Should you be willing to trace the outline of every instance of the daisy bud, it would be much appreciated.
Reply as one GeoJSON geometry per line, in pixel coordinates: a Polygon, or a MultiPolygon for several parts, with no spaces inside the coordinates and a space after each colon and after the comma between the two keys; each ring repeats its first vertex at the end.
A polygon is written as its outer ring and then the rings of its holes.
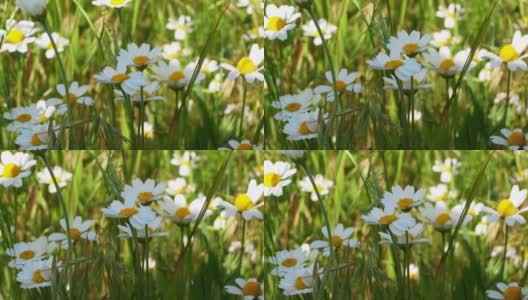
{"type": "Polygon", "coordinates": [[[34,17],[41,17],[46,14],[45,13],[46,4],[45,0],[16,0],[16,5],[22,10],[28,14],[34,17]]]}

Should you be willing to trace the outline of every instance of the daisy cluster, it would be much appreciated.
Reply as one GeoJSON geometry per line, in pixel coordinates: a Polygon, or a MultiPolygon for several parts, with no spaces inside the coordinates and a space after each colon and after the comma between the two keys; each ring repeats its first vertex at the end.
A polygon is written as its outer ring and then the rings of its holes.
{"type": "MultiPolygon", "coordinates": [[[[433,84],[427,82],[431,70],[448,81],[464,72],[469,72],[478,67],[479,69],[478,80],[482,82],[489,81],[495,76],[492,72],[504,69],[508,72],[522,71],[527,72],[528,68],[524,60],[527,56],[528,35],[523,35],[518,29],[514,34],[512,40],[493,52],[486,49],[477,49],[473,54],[470,48],[459,45],[462,39],[452,33],[464,16],[464,9],[460,4],[452,3],[447,6],[440,6],[436,13],[437,17],[443,19],[444,30],[424,34],[414,30],[410,32],[402,30],[382,41],[382,49],[370,59],[366,60],[366,64],[373,70],[383,72],[384,89],[402,91],[407,95],[416,93],[419,89],[431,89],[433,84]]],[[[332,118],[331,112],[325,112],[326,103],[342,98],[350,93],[361,94],[365,89],[357,80],[362,76],[357,72],[351,72],[345,66],[332,73],[332,69],[324,73],[327,85],[319,85],[314,88],[306,87],[300,93],[280,95],[270,105],[278,111],[273,117],[283,124],[283,133],[292,141],[316,139],[324,129],[324,125],[332,118]]],[[[265,9],[264,30],[264,37],[269,40],[277,40],[290,44],[289,36],[296,36],[295,27],[303,15],[295,6],[268,4],[265,9]]],[[[318,22],[320,33],[312,19],[309,24],[303,26],[304,36],[314,38],[313,44],[316,48],[323,44],[322,39],[330,43],[338,27],[321,18],[318,22]]],[[[509,130],[504,128],[501,132],[505,137],[491,136],[492,143],[506,146],[510,149],[527,149],[527,136],[521,129],[509,130]]],[[[420,111],[408,111],[406,117],[415,122],[422,116],[420,111]]],[[[312,5],[310,1],[298,3],[301,8],[312,5]]]]}
{"type": "MultiPolygon", "coordinates": [[[[513,186],[509,196],[495,204],[488,206],[480,202],[471,202],[468,208],[466,200],[453,200],[457,193],[453,184],[455,177],[458,173],[462,163],[455,158],[447,158],[443,160],[437,160],[432,168],[433,173],[438,173],[441,184],[432,187],[428,196],[425,189],[408,185],[404,187],[397,185],[384,192],[377,205],[359,217],[365,224],[375,225],[380,245],[398,245],[401,249],[419,244],[427,244],[431,241],[426,235],[428,227],[442,235],[449,234],[459,223],[463,226],[475,226],[474,230],[476,235],[488,235],[498,229],[498,225],[492,231],[487,228],[492,224],[499,221],[510,227],[526,224],[526,220],[521,214],[528,211],[528,207],[521,208],[528,195],[528,190],[513,186]],[[448,183],[451,187],[451,192],[447,188],[448,183]]],[[[323,240],[316,239],[297,248],[280,250],[267,260],[271,267],[270,274],[278,277],[279,287],[285,295],[312,293],[315,277],[324,275],[324,271],[317,258],[348,254],[351,249],[359,249],[362,243],[353,237],[355,229],[340,223],[330,229],[326,225],[321,228],[323,240]],[[315,268],[316,263],[319,267],[315,268]]],[[[264,192],[272,197],[284,197],[285,190],[293,182],[297,169],[287,162],[277,162],[265,161],[264,178],[265,176],[264,192]]],[[[311,192],[310,199],[327,201],[326,197],[333,186],[333,182],[319,174],[312,178],[313,182],[305,177],[298,182],[301,192],[311,192]],[[312,195],[316,187],[320,195],[312,195]]],[[[284,153],[298,163],[306,153],[284,153]]],[[[418,266],[412,265],[413,272],[409,272],[409,277],[418,276],[418,266]]],[[[495,257],[504,249],[494,249],[490,256],[495,257]]],[[[505,288],[501,283],[499,287],[503,293],[505,288]]],[[[497,292],[488,292],[495,296],[497,292]]]]}
{"type": "MultiPolygon", "coordinates": [[[[158,112],[147,103],[156,101],[164,102],[165,98],[164,87],[174,91],[178,97],[182,97],[190,85],[205,85],[202,90],[206,93],[214,95],[227,95],[232,89],[232,81],[238,78],[249,84],[263,83],[262,65],[264,60],[264,50],[256,42],[249,45],[245,55],[238,56],[234,65],[205,57],[202,62],[196,55],[197,50],[189,47],[189,39],[196,28],[192,16],[181,15],[175,18],[169,18],[165,28],[173,35],[172,41],[161,45],[130,42],[126,44],[115,43],[116,49],[110,55],[109,63],[101,68],[99,73],[91,76],[97,83],[109,85],[111,89],[111,99],[103,101],[96,91],[89,92],[92,82],[83,83],[73,80],[56,84],[56,90],[49,99],[42,99],[24,106],[15,106],[8,101],[4,118],[10,122],[6,129],[15,134],[15,142],[21,150],[37,150],[50,148],[58,144],[63,137],[64,128],[84,123],[81,119],[85,112],[90,112],[90,117],[101,118],[112,115],[115,119],[114,107],[108,106],[108,102],[122,102],[128,118],[134,118],[136,106],[139,110],[144,105],[147,110],[138,124],[138,135],[151,140],[154,136],[153,119],[158,112]],[[104,113],[100,108],[107,110],[113,113],[104,113]]],[[[49,26],[44,20],[46,15],[46,3],[42,0],[20,0],[15,3],[25,13],[42,22],[38,23],[24,20],[18,21],[14,18],[7,20],[5,28],[0,30],[0,52],[8,52],[13,56],[17,53],[26,54],[29,50],[28,46],[33,44],[46,51],[46,57],[50,59],[63,52],[69,41],[55,32],[38,34],[49,26]]],[[[130,6],[132,0],[94,0],[91,4],[118,10],[124,9],[130,6]]],[[[231,138],[226,149],[238,149],[242,150],[261,149],[247,140],[238,141],[231,138]]],[[[254,109],[245,105],[245,98],[241,122],[251,124],[255,123],[254,109]]],[[[245,14],[253,14],[254,3],[250,1],[240,1],[237,8],[246,8],[245,14]]],[[[227,103],[223,115],[229,115],[239,111],[237,104],[227,103]]],[[[186,105],[191,109],[193,102],[191,98],[187,104],[181,102],[177,103],[179,109],[186,105]]],[[[128,124],[131,134],[136,132],[133,122],[128,124]]],[[[233,134],[233,138],[243,134],[233,134]]],[[[113,118],[113,127],[117,124],[113,118]]],[[[48,96],[49,92],[41,97],[48,96]]],[[[63,68],[59,59],[59,65],[63,68]]]]}

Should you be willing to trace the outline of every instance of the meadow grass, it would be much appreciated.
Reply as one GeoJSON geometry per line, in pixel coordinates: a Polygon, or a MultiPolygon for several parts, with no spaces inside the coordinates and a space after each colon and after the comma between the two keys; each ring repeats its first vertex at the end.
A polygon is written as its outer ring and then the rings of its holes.
{"type": "MultiPolygon", "coordinates": [[[[262,18],[257,11],[250,15],[244,8],[233,5],[228,1],[133,1],[123,8],[108,8],[94,5],[88,0],[70,1],[48,1],[45,23],[36,22],[36,26],[43,33],[46,24],[51,32],[57,32],[71,42],[60,55],[64,69],[60,67],[57,57],[50,59],[44,57],[44,52],[31,43],[27,53],[1,52],[0,97],[3,105],[2,114],[13,108],[35,104],[39,99],[47,99],[58,96],[55,88],[57,84],[76,81],[89,87],[87,95],[94,99],[94,105],[68,104],[68,112],[61,116],[54,114],[51,118],[51,124],[61,129],[50,135],[50,149],[215,149],[226,146],[229,140],[250,140],[253,144],[262,143],[262,128],[261,85],[249,84],[244,96],[243,79],[227,80],[227,72],[222,69],[208,71],[209,65],[203,65],[205,59],[236,65],[240,58],[248,55],[252,43],[258,43],[243,37],[259,24],[262,18]],[[172,60],[178,60],[183,68],[194,62],[196,64],[186,76],[187,83],[180,87],[171,89],[161,81],[161,88],[153,95],[163,97],[161,101],[140,101],[133,103],[126,96],[124,102],[117,102],[114,91],[119,86],[97,83],[94,77],[107,66],[114,67],[120,50],[130,43],[145,44],[160,48],[172,42],[180,42],[182,49],[172,60]],[[175,40],[175,31],[165,28],[171,18],[176,19],[181,16],[189,16],[193,27],[184,28],[187,34],[183,40],[175,40]],[[149,122],[154,128],[145,133],[143,122],[149,122]],[[217,90],[209,91],[211,81],[219,86],[217,90]],[[242,114],[242,105],[247,111],[242,114]]],[[[15,6],[15,0],[6,0],[0,6],[0,28],[4,29],[7,19],[19,20],[32,20],[15,6]]],[[[1,130],[0,143],[2,149],[16,149],[15,139],[17,134],[1,130]]],[[[150,80],[154,80],[152,66],[144,72],[150,80]]],[[[2,118],[0,125],[4,129],[10,121],[2,118]]]]}
{"type": "MultiPolygon", "coordinates": [[[[487,80],[480,80],[479,76],[485,67],[486,60],[479,56],[479,51],[485,49],[497,54],[503,45],[510,44],[515,30],[520,30],[521,34],[526,34],[527,5],[522,1],[458,1],[464,11],[453,28],[445,28],[443,19],[435,16],[439,6],[455,2],[430,0],[379,1],[361,0],[347,0],[333,1],[314,1],[309,9],[297,9],[303,16],[295,22],[296,27],[288,32],[287,41],[266,40],[266,77],[269,91],[265,97],[266,113],[266,144],[268,149],[490,149],[497,147],[490,142],[490,136],[500,135],[499,130],[503,128],[525,128],[526,116],[526,76],[524,71],[508,72],[504,64],[494,69],[487,80]],[[387,52],[388,39],[402,30],[408,32],[415,30],[423,34],[432,34],[446,29],[460,40],[447,43],[453,55],[463,49],[470,49],[470,60],[465,60],[463,71],[447,79],[432,69],[425,58],[420,55],[416,57],[417,61],[430,71],[425,80],[433,88],[419,89],[415,85],[413,93],[402,90],[402,80],[394,91],[384,89],[387,84],[383,78],[391,76],[391,72],[374,70],[366,63],[382,51],[387,52]],[[292,141],[283,130],[286,122],[277,120],[273,117],[279,110],[271,104],[285,95],[299,93],[307,88],[315,88],[320,85],[334,86],[333,80],[326,80],[325,72],[331,71],[330,56],[335,75],[343,68],[349,72],[359,72],[356,81],[364,90],[360,93],[338,91],[339,101],[329,102],[326,96],[310,110],[319,113],[317,137],[292,141]],[[323,46],[314,46],[312,37],[304,35],[302,27],[314,19],[319,20],[324,19],[338,28],[327,41],[328,54],[323,46]],[[475,68],[467,69],[470,61],[478,62],[475,68]]],[[[268,1],[268,4],[284,4],[296,6],[294,1],[268,1]]]]}
{"type": "MultiPolygon", "coordinates": [[[[58,194],[48,192],[48,185],[39,182],[35,173],[45,168],[43,160],[36,156],[37,164],[20,188],[2,188],[1,213],[0,299],[237,299],[224,292],[224,285],[233,285],[235,278],[260,277],[262,270],[260,258],[262,254],[262,221],[254,220],[245,223],[244,236],[246,248],[251,249],[242,255],[235,244],[242,239],[242,218],[238,215],[228,218],[220,213],[220,208],[206,213],[218,196],[231,203],[237,194],[245,192],[249,179],[261,173],[261,154],[248,152],[197,151],[198,158],[191,162],[192,170],[188,177],[179,176],[179,167],[170,163],[172,151],[51,151],[44,154],[51,166],[59,166],[73,174],[72,179],[61,191],[70,221],[75,215],[94,222],[89,230],[97,234],[96,240],[72,239],[73,246],[70,251],[57,248],[47,255],[53,255],[57,261],[62,261],[62,270],[53,272],[51,287],[24,289],[16,279],[18,271],[6,265],[12,258],[6,255],[6,250],[18,242],[28,242],[61,230],[58,220],[64,217],[58,194]],[[125,220],[105,217],[101,209],[109,206],[112,200],[121,199],[121,190],[135,178],[153,178],[157,183],[178,177],[186,179],[188,185],[179,193],[184,193],[188,201],[203,195],[207,199],[200,208],[199,219],[181,227],[164,219],[159,231],[168,232],[167,236],[153,237],[146,242],[135,234],[132,238],[118,238],[117,234],[123,232],[116,226],[128,224],[125,220]]],[[[152,204],[154,211],[160,211],[160,206],[152,204]]]]}
{"type": "MultiPolygon", "coordinates": [[[[267,196],[264,229],[266,258],[273,257],[278,251],[297,249],[303,245],[305,253],[315,250],[309,246],[314,240],[327,240],[320,231],[329,221],[332,231],[338,223],[355,229],[350,238],[360,242],[359,248],[340,246],[327,256],[318,251],[311,255],[308,265],[316,263],[314,268],[304,277],[305,283],[313,281],[308,290],[297,295],[285,296],[278,284],[283,280],[270,272],[277,266],[268,259],[265,269],[266,297],[273,299],[487,299],[485,291],[496,289],[497,282],[517,282],[522,288],[528,280],[526,226],[518,225],[508,228],[507,244],[508,256],[502,250],[505,245],[505,227],[503,219],[496,223],[486,223],[485,213],[475,211],[478,203],[494,208],[503,199],[507,198],[513,185],[526,186],[525,153],[475,151],[307,151],[305,162],[292,164],[298,172],[291,177],[292,183],[284,187],[282,197],[267,196]],[[431,171],[436,162],[449,158],[456,158],[461,164],[457,170],[453,169],[453,179],[447,184],[449,194],[441,195],[449,208],[462,203],[464,216],[471,216],[472,220],[462,226],[463,216],[449,230],[441,233],[428,223],[419,238],[426,238],[428,242],[399,246],[394,244],[380,245],[378,232],[386,231],[386,226],[366,224],[362,217],[375,207],[379,207],[385,192],[395,185],[412,185],[417,189],[424,188],[428,199],[432,188],[440,183],[440,173],[431,171]],[[301,180],[310,175],[320,174],[334,183],[327,193],[319,196],[326,209],[322,211],[321,204],[310,200],[310,193],[301,189],[301,180]],[[485,231],[475,231],[480,225],[485,231]],[[413,272],[406,269],[412,264],[413,272]]],[[[285,156],[277,152],[267,152],[265,157],[273,162],[288,161],[285,156]]],[[[416,207],[410,213],[420,222],[425,222],[424,216],[416,207]]],[[[321,182],[316,182],[321,195],[321,182]]]]}

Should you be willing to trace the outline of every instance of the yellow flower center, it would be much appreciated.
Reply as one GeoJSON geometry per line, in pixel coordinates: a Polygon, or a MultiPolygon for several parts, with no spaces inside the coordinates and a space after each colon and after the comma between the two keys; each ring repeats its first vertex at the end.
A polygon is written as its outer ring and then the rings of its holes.
{"type": "Polygon", "coordinates": [[[517,60],[519,57],[519,53],[517,53],[516,49],[510,44],[505,46],[500,49],[499,55],[502,60],[507,63],[517,60]]]}
{"type": "Polygon", "coordinates": [[[22,114],[17,117],[17,121],[20,121],[18,122],[24,123],[29,121],[33,118],[32,117],[30,114],[22,114]]]}
{"type": "Polygon", "coordinates": [[[38,270],[35,270],[32,277],[32,281],[36,283],[42,283],[46,282],[46,280],[42,275],[40,269],[36,269],[38,270]]]}
{"type": "Polygon", "coordinates": [[[516,286],[510,286],[505,289],[503,295],[505,300],[521,300],[522,298],[522,292],[520,287],[516,286]]]}
{"type": "Polygon", "coordinates": [[[264,186],[267,187],[274,187],[279,184],[280,180],[281,182],[281,177],[280,175],[276,173],[271,172],[264,175],[264,186]]]}
{"type": "Polygon", "coordinates": [[[129,217],[134,215],[138,212],[136,208],[125,208],[119,211],[119,215],[123,217],[129,217]]]}
{"type": "Polygon", "coordinates": [[[331,241],[332,245],[336,248],[340,248],[341,247],[343,243],[343,239],[339,236],[335,235],[331,237],[331,241]]]}
{"type": "Polygon", "coordinates": [[[27,260],[31,259],[35,256],[35,252],[31,250],[26,250],[22,252],[21,252],[19,256],[22,259],[27,260]]]}
{"type": "Polygon", "coordinates": [[[421,47],[418,44],[414,43],[408,43],[403,46],[403,50],[407,53],[411,53],[410,54],[415,52],[421,47]]]}
{"type": "Polygon", "coordinates": [[[454,19],[456,16],[455,12],[450,11],[449,13],[448,11],[447,18],[449,18],[454,19]]]}
{"type": "Polygon", "coordinates": [[[242,289],[242,294],[245,296],[252,296],[257,297],[262,295],[262,291],[258,282],[246,282],[246,283],[242,289]]]}
{"type": "Polygon", "coordinates": [[[116,83],[121,83],[128,79],[130,79],[129,78],[128,74],[124,73],[126,74],[117,74],[113,76],[112,76],[111,80],[116,83]]]}
{"type": "Polygon", "coordinates": [[[508,138],[508,140],[507,140],[509,145],[522,146],[525,144],[525,137],[524,133],[520,132],[512,132],[508,138]]]}
{"type": "Polygon", "coordinates": [[[250,150],[254,147],[250,144],[239,144],[239,147],[238,145],[237,150],[250,150]]]}
{"type": "Polygon", "coordinates": [[[398,201],[398,205],[401,209],[405,209],[409,207],[413,202],[414,201],[410,198],[402,198],[398,201]]]}
{"type": "Polygon", "coordinates": [[[16,44],[20,43],[25,39],[25,35],[24,32],[18,29],[13,29],[9,31],[6,38],[6,42],[12,44],[16,44]]]}
{"type": "Polygon", "coordinates": [[[110,0],[111,5],[118,6],[116,5],[121,5],[127,0],[110,0]]]}
{"type": "Polygon", "coordinates": [[[136,56],[133,60],[134,64],[139,66],[143,66],[144,65],[149,61],[149,57],[145,56],[136,56]]]}
{"type": "Polygon", "coordinates": [[[147,202],[151,201],[154,196],[153,193],[149,192],[140,192],[137,197],[140,201],[144,203],[147,202]]]}
{"type": "Polygon", "coordinates": [[[497,211],[501,217],[508,217],[516,214],[517,213],[517,209],[513,203],[508,199],[505,199],[500,202],[497,208],[497,211]]]}
{"type": "Polygon", "coordinates": [[[391,60],[387,62],[384,65],[385,68],[390,69],[392,70],[397,68],[404,64],[403,63],[401,60],[391,60]]]}
{"type": "Polygon", "coordinates": [[[177,209],[175,213],[175,217],[176,215],[180,220],[184,220],[187,216],[191,214],[190,210],[186,207],[182,207],[178,209],[177,209]]]}
{"type": "Polygon", "coordinates": [[[299,127],[298,132],[303,135],[308,135],[313,133],[309,127],[306,121],[303,121],[299,127]]]}
{"type": "Polygon", "coordinates": [[[292,267],[296,265],[297,263],[297,259],[293,258],[288,258],[284,260],[283,260],[281,264],[283,265],[281,266],[288,267],[292,267]]]}
{"type": "Polygon", "coordinates": [[[437,216],[435,221],[442,226],[445,226],[446,223],[451,220],[451,216],[447,213],[442,213],[437,216]]]}
{"type": "Polygon", "coordinates": [[[279,31],[286,26],[286,21],[280,17],[276,16],[274,16],[270,18],[269,17],[267,29],[273,31],[279,31]]]}
{"type": "Polygon", "coordinates": [[[443,71],[447,73],[452,67],[456,66],[455,62],[451,59],[446,59],[442,61],[439,66],[443,71]]]}
{"type": "Polygon", "coordinates": [[[63,102],[67,103],[68,101],[72,104],[75,104],[77,99],[77,96],[71,93],[70,92],[68,96],[66,96],[66,95],[62,97],[63,101],[63,102]]]}
{"type": "Polygon", "coordinates": [[[243,75],[247,75],[255,72],[257,69],[255,65],[252,60],[248,57],[242,57],[237,64],[237,70],[243,75]]]}
{"type": "Polygon", "coordinates": [[[301,108],[301,104],[297,103],[291,103],[285,106],[285,110],[286,110],[290,112],[294,112],[300,109],[301,108]]]}
{"type": "Polygon", "coordinates": [[[246,194],[240,194],[236,197],[235,202],[235,207],[240,211],[245,211],[253,208],[254,206],[252,199],[246,194]]]}
{"type": "Polygon", "coordinates": [[[378,221],[383,224],[387,225],[392,223],[397,220],[397,217],[393,214],[389,214],[391,215],[385,215],[379,218],[378,221]]]}
{"type": "Polygon", "coordinates": [[[301,276],[297,277],[295,281],[294,286],[296,290],[302,290],[308,288],[308,287],[304,282],[301,276]]]}
{"type": "Polygon", "coordinates": [[[8,178],[14,178],[18,176],[21,172],[21,167],[14,163],[6,163],[8,164],[4,165],[3,172],[3,177],[8,178]]]}
{"type": "Polygon", "coordinates": [[[79,240],[81,238],[81,234],[80,230],[79,230],[76,228],[70,228],[70,233],[71,239],[75,240],[79,240]]]}
{"type": "MultiPolygon", "coordinates": [[[[53,185],[54,185],[54,183],[53,178],[50,178],[48,182],[48,184],[53,185]]],[[[55,177],[57,184],[60,184],[61,180],[61,178],[59,177],[55,177]]]]}
{"type": "Polygon", "coordinates": [[[33,133],[31,140],[31,144],[34,146],[40,146],[45,144],[41,139],[39,135],[40,134],[35,133],[34,135],[33,133]]]}
{"type": "Polygon", "coordinates": [[[183,72],[179,71],[175,71],[169,76],[169,80],[176,83],[183,79],[185,76],[183,72]]]}
{"type": "Polygon", "coordinates": [[[346,86],[345,82],[342,80],[337,80],[336,83],[337,90],[342,93],[345,92],[346,86]]]}

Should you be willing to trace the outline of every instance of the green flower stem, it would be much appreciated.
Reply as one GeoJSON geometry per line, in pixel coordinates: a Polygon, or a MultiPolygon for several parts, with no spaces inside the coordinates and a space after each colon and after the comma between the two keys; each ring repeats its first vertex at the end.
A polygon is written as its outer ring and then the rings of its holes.
{"type": "Polygon", "coordinates": [[[502,263],[501,272],[501,278],[505,279],[504,278],[504,277],[506,270],[506,262],[507,250],[508,240],[509,230],[508,226],[505,221],[504,223],[505,229],[505,234],[504,247],[502,263]]]}
{"type": "Polygon", "coordinates": [[[240,258],[239,256],[238,272],[236,272],[240,275],[241,274],[242,264],[245,248],[244,250],[245,244],[246,226],[246,220],[242,217],[243,226],[242,229],[241,249],[240,258]]]}
{"type": "Polygon", "coordinates": [[[241,140],[242,138],[243,133],[243,129],[245,110],[247,98],[247,83],[245,79],[245,78],[242,77],[243,83],[243,101],[241,115],[239,125],[238,135],[241,140]]]}
{"type": "Polygon", "coordinates": [[[504,111],[502,119],[502,123],[505,127],[507,122],[507,118],[509,107],[510,101],[511,83],[512,72],[508,69],[507,74],[507,91],[506,102],[504,111]]]}

